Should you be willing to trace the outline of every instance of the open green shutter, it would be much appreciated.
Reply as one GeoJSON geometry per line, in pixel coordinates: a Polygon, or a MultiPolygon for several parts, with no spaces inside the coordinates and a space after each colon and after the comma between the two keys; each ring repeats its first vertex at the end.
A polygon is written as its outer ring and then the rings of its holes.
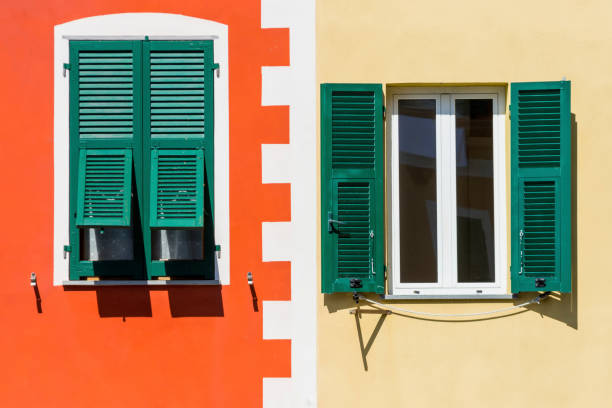
{"type": "Polygon", "coordinates": [[[200,228],[204,226],[203,219],[204,213],[203,209],[204,199],[204,157],[203,150],[178,150],[165,149],[161,150],[153,150],[151,154],[151,192],[150,223],[151,227],[189,228],[200,228]]]}
{"type": "Polygon", "coordinates": [[[321,154],[322,274],[322,293],[345,292],[369,292],[384,293],[384,164],[383,101],[382,86],[378,84],[321,84],[321,154]]]}
{"type": "Polygon", "coordinates": [[[512,188],[511,209],[511,238],[512,254],[511,273],[513,293],[529,291],[550,291],[571,292],[571,261],[572,251],[571,224],[572,220],[571,199],[571,132],[570,81],[555,82],[513,83],[511,87],[511,181],[512,188]]]}
{"type": "Polygon", "coordinates": [[[132,167],[132,152],[128,149],[81,149],[79,155],[77,198],[77,226],[130,226],[132,167]]]}

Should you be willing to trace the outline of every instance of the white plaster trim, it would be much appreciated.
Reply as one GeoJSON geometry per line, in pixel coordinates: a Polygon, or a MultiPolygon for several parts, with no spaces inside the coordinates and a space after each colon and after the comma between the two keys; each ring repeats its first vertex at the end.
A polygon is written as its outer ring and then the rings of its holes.
{"type": "Polygon", "coordinates": [[[63,64],[69,61],[69,38],[93,38],[93,36],[113,37],[135,37],[142,38],[147,34],[151,39],[170,38],[214,38],[214,59],[220,66],[220,77],[214,76],[215,96],[214,105],[215,169],[215,233],[216,243],[221,245],[221,255],[217,260],[215,279],[227,286],[230,282],[229,196],[229,149],[228,30],[226,24],[181,15],[158,13],[125,13],[84,18],[55,26],[54,31],[54,206],[53,283],[57,286],[70,279],[68,259],[63,257],[63,246],[69,243],[69,85],[69,72],[63,77],[63,64]]]}
{"type": "Polygon", "coordinates": [[[292,261],[293,259],[292,255],[295,247],[293,236],[295,229],[291,222],[262,222],[262,259],[264,262],[271,261],[292,261]]]}
{"type": "Polygon", "coordinates": [[[286,408],[292,406],[292,396],[294,395],[293,386],[293,382],[291,378],[263,378],[263,408],[286,408]]]}
{"type": "Polygon", "coordinates": [[[286,144],[262,144],[262,181],[264,184],[271,183],[291,183],[291,169],[293,160],[290,145],[286,144]]]}
{"type": "Polygon", "coordinates": [[[276,339],[291,339],[291,326],[286,323],[291,320],[292,314],[290,301],[263,301],[263,340],[276,339]]]}
{"type": "Polygon", "coordinates": [[[267,183],[291,182],[291,222],[271,223],[262,223],[262,256],[264,261],[278,261],[289,260],[291,264],[291,298],[288,318],[282,313],[268,314],[271,309],[263,311],[264,324],[268,327],[277,327],[281,324],[285,325],[291,340],[291,378],[263,378],[263,407],[268,408],[299,408],[316,406],[316,328],[317,270],[317,162],[315,47],[315,0],[261,0],[261,28],[290,28],[290,67],[262,67],[262,105],[289,105],[289,125],[290,141],[286,149],[276,146],[262,147],[262,182],[267,183]],[[283,160],[278,156],[282,150],[283,160]]]}

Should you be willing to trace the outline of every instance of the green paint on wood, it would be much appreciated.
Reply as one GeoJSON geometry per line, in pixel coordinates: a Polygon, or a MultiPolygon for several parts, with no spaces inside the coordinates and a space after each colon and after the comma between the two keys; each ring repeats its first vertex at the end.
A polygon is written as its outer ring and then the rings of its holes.
{"type": "Polygon", "coordinates": [[[511,270],[512,292],[545,291],[571,292],[572,245],[571,230],[572,215],[571,134],[570,81],[555,82],[513,83],[511,87],[511,215],[511,270]]]}
{"type": "Polygon", "coordinates": [[[128,149],[81,149],[79,157],[77,197],[77,216],[76,225],[80,227],[85,226],[108,226],[125,227],[130,226],[132,173],[132,151],[128,149]]]}
{"type": "Polygon", "coordinates": [[[321,84],[321,156],[322,272],[322,293],[345,292],[369,292],[384,293],[384,147],[382,86],[378,84],[321,84]]]}

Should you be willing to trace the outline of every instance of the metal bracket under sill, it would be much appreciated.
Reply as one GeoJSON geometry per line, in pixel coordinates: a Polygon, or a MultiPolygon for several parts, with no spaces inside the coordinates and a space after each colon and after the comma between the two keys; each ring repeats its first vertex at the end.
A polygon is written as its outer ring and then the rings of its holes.
{"type": "Polygon", "coordinates": [[[494,299],[501,300],[506,300],[513,299],[513,294],[477,294],[479,295],[471,294],[443,295],[396,295],[384,294],[379,296],[385,300],[460,300],[464,299],[479,300],[477,299],[488,300],[494,299]]]}
{"type": "Polygon", "coordinates": [[[73,281],[62,281],[62,286],[184,286],[191,285],[195,286],[212,285],[221,285],[220,280],[100,280],[96,281],[92,280],[91,281],[85,280],[77,280],[73,281]]]}

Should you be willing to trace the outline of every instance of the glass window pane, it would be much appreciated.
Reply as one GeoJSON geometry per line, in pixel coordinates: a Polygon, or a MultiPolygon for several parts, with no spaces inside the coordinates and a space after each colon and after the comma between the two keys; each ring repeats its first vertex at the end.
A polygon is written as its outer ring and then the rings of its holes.
{"type": "Polygon", "coordinates": [[[400,249],[400,282],[405,283],[433,283],[438,281],[437,270],[437,247],[436,243],[437,231],[436,172],[436,100],[420,99],[411,99],[398,101],[399,187],[400,249]]]}
{"type": "Polygon", "coordinates": [[[152,260],[203,260],[203,229],[153,229],[151,234],[152,238],[151,240],[152,260]]]}
{"type": "Polygon", "coordinates": [[[80,259],[88,261],[134,260],[133,239],[133,228],[105,227],[95,227],[93,228],[80,228],[80,259]]]}
{"type": "Polygon", "coordinates": [[[455,101],[456,135],[456,172],[457,206],[457,254],[458,282],[495,282],[494,261],[494,203],[493,180],[493,101],[489,99],[460,99],[455,101]]]}

